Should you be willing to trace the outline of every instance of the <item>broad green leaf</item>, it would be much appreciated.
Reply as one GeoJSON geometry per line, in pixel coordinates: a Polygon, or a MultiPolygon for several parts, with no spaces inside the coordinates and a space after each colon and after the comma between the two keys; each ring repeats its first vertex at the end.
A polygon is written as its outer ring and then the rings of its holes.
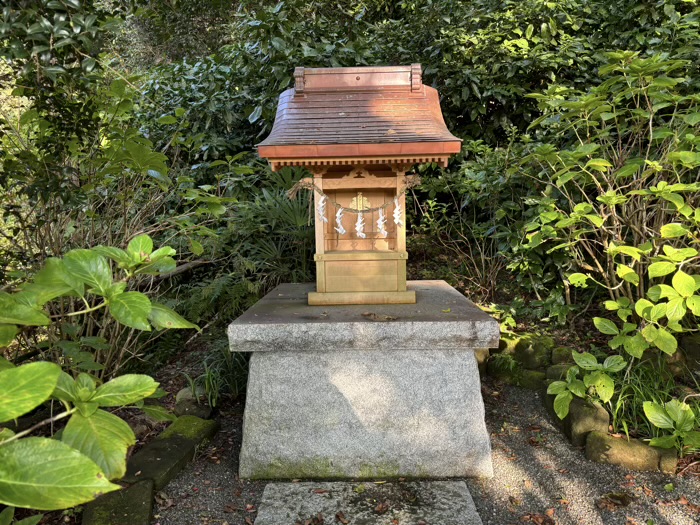
{"type": "Polygon", "coordinates": [[[110,312],[115,319],[122,324],[139,330],[150,331],[151,327],[147,320],[152,308],[151,303],[147,296],[139,292],[125,292],[110,297],[108,301],[110,312]]]}
{"type": "Polygon", "coordinates": [[[663,248],[665,255],[675,262],[679,263],[698,255],[698,251],[693,248],[687,248],[677,249],[669,245],[664,245],[663,248]]]}
{"type": "Polygon", "coordinates": [[[651,439],[649,443],[650,446],[655,447],[666,449],[670,449],[676,447],[677,437],[674,435],[668,435],[666,436],[656,437],[651,439]]]}
{"type": "Polygon", "coordinates": [[[607,372],[612,373],[618,372],[625,368],[627,364],[623,357],[619,355],[614,355],[606,358],[603,364],[603,370],[607,372]]]}
{"type": "Polygon", "coordinates": [[[41,311],[26,305],[17,303],[10,294],[0,292],[0,324],[11,324],[33,326],[44,326],[50,324],[50,319],[41,311]]]}
{"type": "Polygon", "coordinates": [[[671,401],[667,402],[664,406],[667,413],[675,423],[675,429],[682,432],[686,432],[692,430],[694,426],[695,416],[689,405],[676,399],[672,399],[671,401]]]}
{"type": "Polygon", "coordinates": [[[0,371],[0,423],[14,419],[29,412],[48,399],[56,386],[61,370],[58,365],[47,362],[36,362],[0,371]]]}
{"type": "Polygon", "coordinates": [[[675,337],[663,327],[659,327],[657,331],[657,335],[653,341],[654,345],[668,355],[672,355],[676,352],[678,343],[675,337]]]}
{"type": "Polygon", "coordinates": [[[78,450],[94,461],[102,470],[109,480],[123,477],[126,471],[126,454],[129,447],[135,444],[136,440],[133,432],[127,423],[118,417],[108,412],[102,410],[98,410],[89,417],[84,417],[78,413],[72,415],[61,436],[61,441],[78,450]]]}
{"type": "Polygon", "coordinates": [[[179,328],[184,329],[193,328],[199,330],[198,326],[188,321],[178,314],[164,305],[157,303],[152,303],[152,308],[149,317],[150,321],[156,328],[171,329],[179,328]]]}
{"type": "Polygon", "coordinates": [[[686,302],[687,307],[691,310],[694,315],[700,317],[700,296],[696,295],[688,298],[686,302]]]}
{"type": "Polygon", "coordinates": [[[622,264],[617,264],[617,275],[625,281],[633,284],[638,285],[640,281],[638,274],[630,267],[626,265],[622,264]]]}
{"type": "Polygon", "coordinates": [[[582,381],[578,379],[574,379],[568,383],[568,389],[576,396],[581,398],[585,398],[587,394],[585,385],[582,381]]]}
{"type": "Polygon", "coordinates": [[[601,158],[595,158],[588,161],[585,167],[601,172],[604,172],[613,166],[611,163],[605,159],[601,158]]]}
{"type": "Polygon", "coordinates": [[[648,319],[651,310],[655,305],[651,302],[643,298],[638,300],[635,304],[635,311],[637,315],[643,318],[648,319]]]}
{"type": "Polygon", "coordinates": [[[661,303],[653,306],[649,314],[649,318],[653,321],[657,321],[663,318],[666,314],[667,307],[667,303],[661,303]]]}
{"type": "Polygon", "coordinates": [[[689,231],[686,227],[678,223],[671,223],[665,225],[661,227],[660,231],[662,238],[675,238],[680,237],[686,235],[689,231]]]}
{"type": "Polygon", "coordinates": [[[0,503],[11,506],[41,510],[55,510],[69,508],[92,500],[102,494],[121,489],[118,485],[110,483],[94,462],[80,452],[57,440],[38,437],[29,437],[0,446],[0,503]]]}
{"type": "Polygon", "coordinates": [[[96,402],[103,407],[115,407],[128,405],[147,397],[155,392],[159,384],[150,377],[145,375],[135,374],[127,374],[113,379],[97,388],[96,394],[92,397],[91,401],[96,402]]]}
{"type": "Polygon", "coordinates": [[[687,312],[686,304],[686,300],[682,298],[679,298],[668,301],[665,314],[669,321],[680,321],[684,317],[687,312]]]}
{"type": "Polygon", "coordinates": [[[2,371],[8,369],[15,368],[15,365],[11,362],[1,355],[0,356],[0,371],[2,371]]]}
{"type": "Polygon", "coordinates": [[[548,394],[556,395],[561,393],[567,390],[567,384],[563,381],[554,381],[548,386],[547,391],[548,394]]]}
{"type": "Polygon", "coordinates": [[[559,393],[555,398],[554,403],[554,410],[557,415],[560,419],[564,419],[568,415],[571,402],[573,398],[572,392],[567,391],[559,393]]]}
{"type": "Polygon", "coordinates": [[[131,239],[127,247],[127,253],[137,261],[141,261],[147,258],[153,251],[153,241],[148,235],[144,234],[131,239]]]}
{"type": "Polygon", "coordinates": [[[197,256],[201,255],[204,251],[203,245],[198,241],[191,239],[190,240],[190,250],[193,254],[197,256]]]}
{"type": "Polygon", "coordinates": [[[645,401],[643,404],[643,410],[648,420],[655,426],[662,429],[674,429],[674,422],[670,416],[667,413],[663,406],[657,403],[650,401],[645,401]]]}
{"type": "Polygon", "coordinates": [[[659,297],[662,298],[675,299],[681,297],[675,289],[670,286],[661,283],[658,287],[659,293],[659,297]]]}
{"type": "Polygon", "coordinates": [[[58,378],[55,388],[52,394],[55,398],[65,402],[75,402],[77,398],[75,383],[74,379],[68,374],[62,371],[58,378]]]}
{"type": "Polygon", "coordinates": [[[35,297],[36,304],[42,305],[55,298],[66,295],[84,295],[84,286],[83,281],[69,272],[63,260],[56,258],[49,258],[45,263],[43,268],[34,276],[33,281],[24,286],[22,290],[35,297]]]}
{"type": "Polygon", "coordinates": [[[664,276],[670,274],[676,270],[676,264],[669,262],[663,261],[665,262],[660,262],[652,263],[648,268],[648,274],[650,278],[654,278],[664,276]]]}
{"type": "Polygon", "coordinates": [[[692,113],[686,114],[681,117],[687,124],[691,126],[695,126],[696,124],[700,123],[700,112],[696,112],[692,113]]]}
{"type": "Polygon", "coordinates": [[[690,168],[694,168],[700,165],[700,153],[693,152],[689,151],[675,151],[668,154],[669,161],[676,162],[682,163],[684,167],[690,168]]]}
{"type": "Polygon", "coordinates": [[[176,124],[177,120],[174,116],[170,115],[163,115],[157,119],[157,122],[162,125],[169,125],[176,124]]]}
{"type": "Polygon", "coordinates": [[[579,367],[585,370],[596,370],[600,368],[596,358],[591,354],[587,352],[579,353],[574,351],[572,354],[574,360],[579,367]]]}
{"type": "Polygon", "coordinates": [[[672,283],[673,287],[679,295],[686,298],[691,297],[694,293],[696,289],[696,283],[694,278],[681,270],[678,270],[674,275],[672,279],[672,283]]]}
{"type": "Polygon", "coordinates": [[[684,437],[684,445],[689,448],[695,450],[700,449],[700,432],[696,431],[689,431],[684,437]]]}
{"type": "Polygon", "coordinates": [[[611,321],[607,319],[598,317],[593,317],[594,324],[598,330],[604,334],[609,335],[618,335],[619,331],[616,325],[611,321]]]}
{"type": "Polygon", "coordinates": [[[124,250],[115,247],[101,246],[102,245],[92,248],[92,252],[93,251],[110,259],[117,263],[119,265],[127,268],[134,264],[134,262],[128,254],[124,250]]]}
{"type": "Polygon", "coordinates": [[[633,336],[629,337],[624,341],[623,345],[627,353],[636,358],[640,359],[647,348],[649,348],[649,343],[645,339],[642,334],[638,333],[633,336]]]}
{"type": "Polygon", "coordinates": [[[14,436],[16,433],[8,428],[0,428],[0,443],[14,436]]]}
{"type": "Polygon", "coordinates": [[[15,336],[20,332],[17,326],[9,324],[0,324],[0,348],[6,347],[10,345],[14,340],[15,336]]]}
{"type": "Polygon", "coordinates": [[[661,287],[658,285],[654,285],[647,290],[647,295],[652,301],[657,302],[661,297],[661,287]]]}
{"type": "Polygon", "coordinates": [[[64,263],[67,271],[73,274],[87,284],[99,292],[102,293],[108,289],[112,283],[112,275],[109,264],[105,257],[91,250],[81,249],[77,249],[69,251],[64,258],[64,263]]]}
{"type": "Polygon", "coordinates": [[[38,514],[36,515],[30,516],[19,521],[15,522],[15,524],[13,525],[38,525],[41,520],[43,519],[44,515],[42,514],[38,514]]]}
{"type": "Polygon", "coordinates": [[[153,420],[161,422],[173,421],[178,418],[163,407],[159,405],[145,405],[141,408],[147,417],[153,420]]]}
{"type": "Polygon", "coordinates": [[[597,375],[596,380],[594,384],[596,391],[601,400],[606,403],[610,401],[614,393],[614,382],[612,378],[608,375],[604,373],[596,373],[597,375]]]}
{"type": "Polygon", "coordinates": [[[587,286],[586,283],[588,276],[582,273],[574,273],[568,276],[568,280],[570,284],[576,287],[580,287],[584,288],[587,286]]]}
{"type": "Polygon", "coordinates": [[[176,255],[176,251],[171,247],[165,246],[153,251],[150,255],[149,260],[153,262],[165,257],[171,257],[176,255]]]}

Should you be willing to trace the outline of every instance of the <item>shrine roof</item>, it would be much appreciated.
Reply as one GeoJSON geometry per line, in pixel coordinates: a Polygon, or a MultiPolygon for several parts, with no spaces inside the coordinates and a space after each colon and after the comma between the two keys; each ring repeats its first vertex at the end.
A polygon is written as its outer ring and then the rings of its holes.
{"type": "Polygon", "coordinates": [[[295,68],[295,87],[282,93],[280,97],[274,126],[269,136],[257,146],[260,156],[269,159],[275,169],[283,165],[344,164],[361,160],[403,162],[438,162],[445,164],[449,156],[461,150],[461,140],[451,134],[444,123],[436,90],[422,84],[420,64],[409,66],[345,68],[295,68]]]}

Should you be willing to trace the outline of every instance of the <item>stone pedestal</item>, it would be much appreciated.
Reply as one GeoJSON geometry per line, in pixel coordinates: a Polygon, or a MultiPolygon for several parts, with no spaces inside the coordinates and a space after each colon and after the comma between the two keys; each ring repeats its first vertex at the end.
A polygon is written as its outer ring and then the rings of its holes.
{"type": "Polygon", "coordinates": [[[491,455],[474,349],[498,346],[499,332],[498,324],[443,281],[409,281],[409,289],[416,291],[417,303],[408,305],[307,306],[306,297],[314,284],[287,284],[279,286],[230,325],[228,331],[232,351],[251,351],[251,357],[240,460],[240,477],[272,479],[323,478],[327,479],[405,477],[435,478],[492,475],[491,455]]]}

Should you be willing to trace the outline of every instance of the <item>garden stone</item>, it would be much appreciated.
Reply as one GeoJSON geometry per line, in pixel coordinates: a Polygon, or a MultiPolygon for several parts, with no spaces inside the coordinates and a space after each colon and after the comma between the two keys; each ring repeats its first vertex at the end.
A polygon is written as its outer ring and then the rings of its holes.
{"type": "Polygon", "coordinates": [[[547,367],[552,363],[552,350],[554,346],[554,340],[548,336],[529,335],[521,338],[515,346],[514,356],[517,361],[521,363],[524,368],[533,370],[547,367]]]}
{"type": "Polygon", "coordinates": [[[574,363],[560,363],[550,366],[547,370],[546,375],[547,379],[555,381],[564,379],[568,370],[574,363]]]}
{"type": "Polygon", "coordinates": [[[568,414],[562,421],[556,414],[553,409],[554,395],[546,395],[544,398],[548,411],[555,422],[569,439],[574,446],[579,447],[586,445],[586,438],[589,433],[593,431],[597,431],[603,433],[607,433],[609,426],[609,415],[603,407],[576,397],[572,400],[568,414]]]}
{"type": "Polygon", "coordinates": [[[522,374],[522,371],[519,365],[515,363],[517,366],[513,368],[507,368],[502,365],[497,358],[492,357],[487,361],[486,372],[487,374],[495,379],[511,385],[517,385],[522,374]]]}
{"type": "Polygon", "coordinates": [[[153,496],[154,484],[152,480],[146,479],[133,484],[121,490],[105,494],[85,505],[82,516],[82,525],[148,525],[151,521],[153,505],[153,496]]]}
{"type": "Polygon", "coordinates": [[[562,347],[557,347],[552,350],[552,365],[563,364],[568,363],[573,364],[572,352],[572,348],[562,347]]]}
{"type": "Polygon", "coordinates": [[[488,348],[481,348],[473,350],[474,352],[478,367],[480,375],[481,377],[486,373],[487,365],[490,356],[490,352],[488,348]]]}
{"type": "Polygon", "coordinates": [[[678,463],[678,457],[675,449],[665,449],[655,448],[658,452],[659,456],[659,470],[665,474],[674,475],[677,469],[678,463]]]}
{"type": "Polygon", "coordinates": [[[510,334],[506,335],[503,335],[499,342],[497,351],[512,355],[515,351],[517,345],[521,338],[521,337],[510,334]]]}
{"type": "Polygon", "coordinates": [[[522,370],[518,380],[517,384],[522,387],[531,390],[535,390],[539,391],[543,388],[546,375],[544,372],[532,370],[522,370]]]}
{"type": "Polygon", "coordinates": [[[483,525],[464,481],[422,481],[379,484],[367,483],[322,482],[306,483],[271,483],[266,486],[260,503],[255,525],[290,525],[323,516],[323,523],[341,523],[341,517],[349,524],[388,525],[399,523],[403,525],[483,525]],[[380,513],[376,510],[379,502],[386,506],[380,513]]]}
{"type": "Polygon", "coordinates": [[[649,446],[638,440],[634,439],[628,440],[624,437],[615,437],[603,432],[594,431],[589,433],[586,442],[586,458],[595,462],[612,464],[639,471],[654,471],[659,470],[661,458],[659,450],[649,446]]]}
{"type": "Polygon", "coordinates": [[[228,327],[232,351],[254,351],[250,364],[239,471],[241,477],[259,479],[437,477],[492,476],[489,436],[485,424],[475,349],[498,345],[498,323],[469,302],[464,296],[442,281],[416,281],[408,283],[418,296],[416,305],[353,305],[332,307],[308,306],[305,295],[314,285],[288,284],[279,286],[228,327]]]}
{"type": "Polygon", "coordinates": [[[189,415],[204,419],[211,417],[212,409],[208,404],[207,400],[206,393],[202,387],[197,387],[197,396],[195,397],[190,387],[185,387],[176,393],[176,403],[173,412],[178,416],[189,415]]]}

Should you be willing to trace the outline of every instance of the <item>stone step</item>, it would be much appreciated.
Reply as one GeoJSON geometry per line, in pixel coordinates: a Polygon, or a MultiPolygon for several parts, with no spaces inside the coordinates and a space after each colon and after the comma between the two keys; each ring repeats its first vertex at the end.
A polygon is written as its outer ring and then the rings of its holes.
{"type": "Polygon", "coordinates": [[[255,525],[337,524],[362,525],[392,525],[396,523],[403,525],[483,525],[464,481],[409,481],[403,482],[328,482],[270,483],[265,488],[255,525]]]}

